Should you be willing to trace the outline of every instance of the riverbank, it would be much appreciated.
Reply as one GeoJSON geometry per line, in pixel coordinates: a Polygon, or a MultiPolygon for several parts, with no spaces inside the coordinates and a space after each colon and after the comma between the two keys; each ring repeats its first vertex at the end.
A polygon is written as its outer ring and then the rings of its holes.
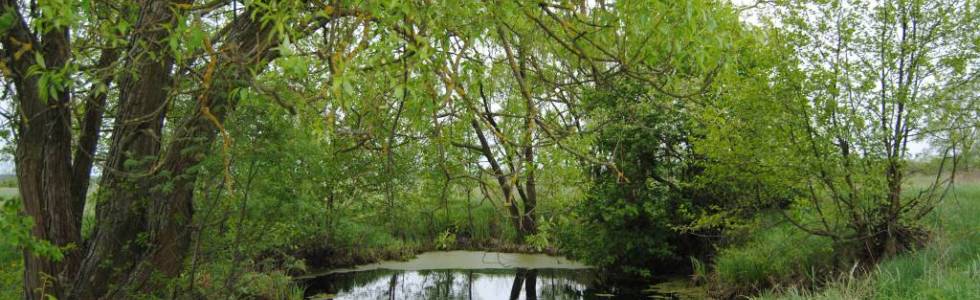
{"type": "MultiPolygon", "coordinates": [[[[294,256],[305,261],[308,270],[326,270],[350,268],[357,266],[379,263],[385,261],[404,261],[415,258],[422,253],[438,251],[475,251],[508,253],[554,255],[562,255],[556,249],[548,247],[539,251],[530,246],[504,242],[496,239],[488,240],[460,242],[438,245],[434,242],[425,243],[411,242],[401,242],[389,245],[382,245],[378,247],[354,248],[339,248],[324,244],[301,248],[294,256]]],[[[296,273],[296,277],[308,277],[310,273],[296,273]]]]}
{"type": "Polygon", "coordinates": [[[980,184],[975,182],[968,185],[961,186],[952,191],[953,197],[939,206],[927,224],[933,234],[930,242],[924,247],[882,262],[865,275],[855,274],[841,274],[837,278],[824,283],[823,289],[809,290],[793,286],[774,289],[759,297],[761,299],[980,299],[980,225],[980,184]]]}
{"type": "Polygon", "coordinates": [[[916,299],[921,298],[944,299],[980,299],[980,256],[980,203],[980,181],[974,179],[958,184],[925,220],[922,225],[930,232],[929,240],[924,246],[872,266],[844,265],[834,260],[834,252],[827,240],[798,233],[785,224],[754,233],[753,244],[721,250],[712,268],[712,289],[715,296],[756,293],[759,299],[916,299]]]}

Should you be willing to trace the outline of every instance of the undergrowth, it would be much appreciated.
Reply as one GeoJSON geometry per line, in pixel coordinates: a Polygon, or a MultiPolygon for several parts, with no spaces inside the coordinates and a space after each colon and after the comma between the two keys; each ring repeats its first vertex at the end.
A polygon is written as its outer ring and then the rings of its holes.
{"type": "Polygon", "coordinates": [[[715,272],[723,286],[767,282],[770,286],[757,298],[762,299],[980,299],[980,249],[980,183],[969,183],[957,186],[923,223],[932,233],[931,241],[924,247],[905,253],[870,267],[864,272],[855,266],[848,268],[836,268],[837,273],[823,272],[807,272],[804,267],[812,263],[820,266],[825,263],[810,261],[824,255],[831,255],[813,249],[822,246],[804,240],[788,243],[794,235],[778,228],[761,233],[759,237],[766,245],[755,244],[733,249],[723,250],[716,261],[715,272]]]}
{"type": "Polygon", "coordinates": [[[760,299],[980,299],[980,226],[980,184],[975,183],[958,187],[952,192],[952,197],[945,200],[928,220],[928,225],[934,233],[933,241],[924,248],[908,253],[903,254],[881,263],[865,276],[843,276],[829,283],[824,289],[812,290],[795,287],[774,290],[762,295],[760,299]]]}

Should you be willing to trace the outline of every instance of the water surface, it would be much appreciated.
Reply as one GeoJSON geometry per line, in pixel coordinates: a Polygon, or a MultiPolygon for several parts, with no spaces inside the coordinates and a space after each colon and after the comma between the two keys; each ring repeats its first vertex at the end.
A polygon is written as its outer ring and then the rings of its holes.
{"type": "Polygon", "coordinates": [[[518,254],[474,251],[437,251],[424,253],[409,261],[389,261],[359,266],[354,268],[333,270],[301,279],[307,287],[306,294],[315,299],[568,299],[634,299],[641,298],[678,299],[675,294],[661,292],[647,284],[625,284],[604,282],[596,271],[588,266],[565,258],[540,254],[518,254]]]}
{"type": "Polygon", "coordinates": [[[467,270],[490,269],[513,269],[517,268],[532,269],[590,269],[589,266],[561,257],[541,254],[506,253],[496,252],[474,251],[432,251],[423,253],[407,261],[386,261],[370,264],[362,265],[352,268],[330,270],[321,274],[330,274],[383,269],[390,270],[415,271],[422,270],[443,270],[448,269],[467,270]]]}

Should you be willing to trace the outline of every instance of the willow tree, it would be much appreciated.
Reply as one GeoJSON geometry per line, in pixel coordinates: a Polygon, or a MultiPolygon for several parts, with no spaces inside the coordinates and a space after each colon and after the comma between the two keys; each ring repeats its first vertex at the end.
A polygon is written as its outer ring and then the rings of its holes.
{"type": "Polygon", "coordinates": [[[959,133],[963,126],[975,125],[975,87],[980,63],[976,2],[894,0],[890,1],[801,1],[775,7],[779,22],[771,26],[767,38],[774,46],[762,56],[787,58],[782,60],[758,59],[745,74],[760,77],[757,84],[741,86],[741,92],[721,96],[716,108],[705,114],[715,121],[703,149],[722,163],[714,165],[714,173],[746,183],[743,195],[758,206],[791,206],[786,219],[808,233],[827,237],[864,259],[875,260],[914,246],[923,237],[918,223],[943,197],[954,177],[959,151],[971,138],[959,133]],[[913,155],[913,145],[933,142],[942,161],[926,186],[908,189],[906,165],[913,155]]]}
{"type": "Polygon", "coordinates": [[[11,104],[15,109],[16,171],[25,214],[34,220],[33,236],[62,248],[63,257],[40,256],[25,250],[24,298],[36,300],[46,295],[71,299],[124,298],[130,293],[157,291],[164,279],[180,274],[189,242],[189,221],[192,217],[195,176],[194,166],[207,154],[222,128],[221,121],[236,107],[235,89],[248,86],[250,79],[267,69],[267,63],[279,56],[282,42],[298,38],[350,13],[324,4],[249,1],[245,4],[221,1],[196,4],[192,1],[9,1],[0,2],[3,80],[14,87],[11,104]],[[95,198],[96,214],[93,235],[84,241],[81,234],[82,218],[94,159],[100,158],[101,179],[95,198]],[[105,122],[110,125],[108,148],[97,150],[105,122]]]}
{"type": "MultiPolygon", "coordinates": [[[[519,47],[505,44],[519,39],[508,34],[507,23],[548,16],[553,27],[576,15],[576,7],[553,6],[567,12],[562,18],[539,7],[509,1],[491,16],[498,4],[467,1],[432,3],[332,3],[297,1],[67,1],[39,2],[10,0],[0,2],[3,80],[14,88],[9,103],[15,110],[16,171],[25,214],[34,220],[33,236],[61,248],[64,257],[40,256],[25,249],[25,298],[35,299],[50,295],[60,298],[125,298],[131,293],[160,292],[164,283],[182,272],[189,242],[199,161],[216,151],[226,152],[231,141],[222,124],[241,97],[261,93],[287,107],[305,109],[306,117],[320,118],[325,138],[341,132],[335,126],[360,114],[367,123],[352,147],[381,149],[392,172],[392,149],[413,139],[400,133],[406,123],[440,142],[440,124],[471,124],[477,84],[495,73],[482,73],[472,78],[457,76],[460,58],[472,53],[479,42],[491,49],[507,49],[506,62],[496,61],[493,65],[506,66],[522,91],[517,97],[526,107],[521,119],[524,129],[519,136],[523,167],[515,167],[509,177],[523,172],[529,187],[533,182],[535,129],[540,120],[525,72],[528,61],[519,47]],[[82,216],[87,205],[96,205],[92,236],[82,237],[82,216]],[[254,79],[268,69],[292,82],[269,80],[276,85],[257,84],[254,79]],[[94,199],[86,199],[94,164],[101,177],[94,199]],[[392,119],[383,118],[390,111],[395,113],[392,119]]],[[[517,219],[533,221],[533,198],[529,195],[527,213],[517,219]]],[[[230,159],[225,159],[225,173],[231,173],[230,159]]]]}
{"type": "MultiPolygon", "coordinates": [[[[542,151],[562,151],[584,163],[603,165],[612,170],[618,169],[609,157],[597,157],[589,151],[588,142],[575,137],[584,127],[580,95],[618,76],[643,82],[660,93],[683,100],[710,84],[712,76],[722,63],[733,19],[714,14],[717,3],[705,0],[695,5],[680,5],[669,2],[629,3],[552,3],[447,1],[426,4],[366,5],[364,9],[373,12],[370,21],[355,33],[354,51],[325,60],[311,56],[305,61],[313,65],[312,70],[335,70],[335,77],[311,72],[310,77],[322,76],[330,82],[305,84],[303,89],[312,94],[327,91],[328,127],[365,136],[351,147],[378,152],[390,167],[394,151],[407,144],[425,144],[428,153],[406,155],[409,160],[452,153],[457,157],[467,156],[447,149],[454,147],[482,156],[476,164],[492,183],[460,173],[463,168],[446,168],[444,157],[429,160],[445,173],[448,181],[460,178],[476,179],[483,186],[493,186],[519,238],[536,233],[538,194],[537,173],[545,167],[538,162],[542,151]],[[675,21],[685,25],[679,30],[675,21]]],[[[398,205],[389,191],[385,191],[387,209],[398,205]]],[[[309,45],[305,52],[315,53],[316,45],[309,45]]]]}

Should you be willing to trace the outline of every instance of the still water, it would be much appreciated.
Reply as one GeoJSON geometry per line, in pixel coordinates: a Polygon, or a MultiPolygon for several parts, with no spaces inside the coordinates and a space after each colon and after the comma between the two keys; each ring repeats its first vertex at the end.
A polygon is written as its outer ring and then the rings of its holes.
{"type": "Polygon", "coordinates": [[[643,298],[678,299],[677,295],[660,291],[649,285],[611,285],[602,281],[596,272],[588,266],[563,258],[538,254],[517,254],[471,251],[441,251],[423,253],[414,259],[403,262],[384,262],[347,269],[334,270],[303,279],[307,287],[306,295],[314,299],[600,299],[615,298],[630,299],[643,298]]]}

